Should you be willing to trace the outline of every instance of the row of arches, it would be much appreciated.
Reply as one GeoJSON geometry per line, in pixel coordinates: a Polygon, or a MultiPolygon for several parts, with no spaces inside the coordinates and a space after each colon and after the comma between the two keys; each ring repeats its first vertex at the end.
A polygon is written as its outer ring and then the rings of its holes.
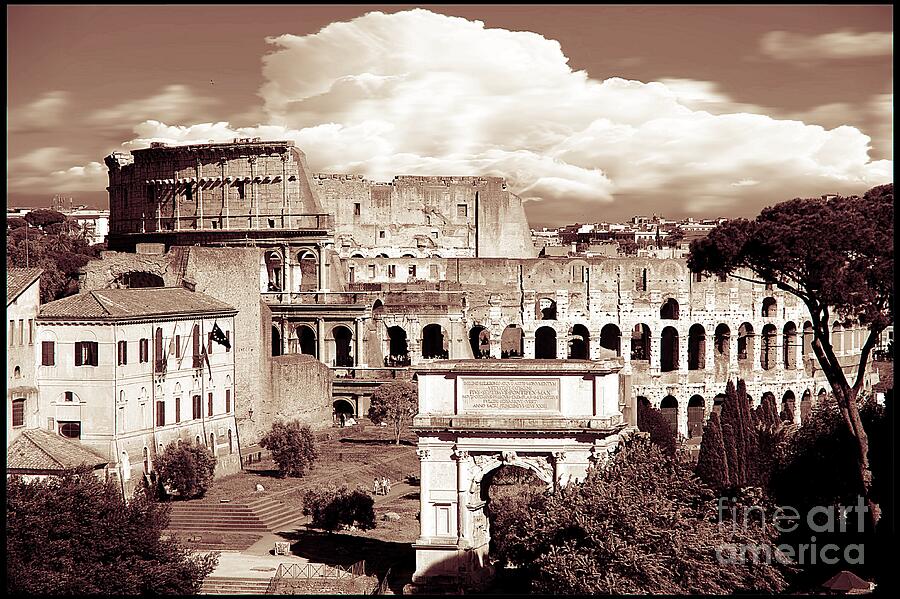
{"type": "MultiPolygon", "coordinates": [[[[538,298],[535,303],[535,320],[557,320],[557,302],[549,297],[544,296],[538,298]]],[[[680,316],[680,306],[678,301],[673,298],[667,298],[660,308],[659,314],[660,320],[679,320],[680,316]]],[[[775,298],[770,296],[763,299],[760,317],[769,318],[777,317],[777,302],[775,298]]]]}
{"type": "Polygon", "coordinates": [[[268,250],[263,255],[261,270],[261,291],[275,292],[286,291],[314,291],[319,287],[318,274],[318,256],[313,250],[305,249],[296,253],[296,261],[292,264],[286,265],[284,256],[280,250],[268,250]],[[288,266],[292,267],[289,275],[287,271],[288,266]]]}

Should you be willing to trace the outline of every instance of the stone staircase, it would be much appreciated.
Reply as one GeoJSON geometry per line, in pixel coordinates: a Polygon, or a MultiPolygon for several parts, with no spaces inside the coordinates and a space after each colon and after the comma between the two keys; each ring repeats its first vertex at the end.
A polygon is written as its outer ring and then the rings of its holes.
{"type": "Polygon", "coordinates": [[[274,498],[264,497],[259,499],[238,503],[188,502],[172,504],[168,530],[189,533],[240,533],[261,534],[289,529],[289,525],[307,518],[302,513],[302,506],[284,503],[274,498]]]}
{"type": "Polygon", "coordinates": [[[266,578],[236,578],[214,577],[208,577],[203,581],[199,594],[204,595],[265,595],[272,579],[266,578]]]}

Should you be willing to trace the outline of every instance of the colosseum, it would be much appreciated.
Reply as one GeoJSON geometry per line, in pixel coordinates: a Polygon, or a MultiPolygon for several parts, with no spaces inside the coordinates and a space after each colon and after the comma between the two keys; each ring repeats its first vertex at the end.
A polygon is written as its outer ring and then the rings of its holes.
{"type": "MultiPolygon", "coordinates": [[[[397,177],[391,182],[373,182],[356,175],[310,173],[303,153],[288,141],[243,140],[226,143],[169,147],[164,145],[108,156],[110,212],[109,249],[103,260],[88,264],[84,280],[87,287],[191,284],[191,247],[218,248],[216,281],[207,280],[205,292],[245,308],[240,330],[254,350],[239,367],[251,414],[267,400],[258,396],[260,372],[270,372],[267,362],[283,355],[309,354],[331,370],[333,407],[339,412],[365,415],[372,390],[383,381],[411,376],[410,367],[441,359],[527,359],[578,360],[620,357],[627,413],[633,422],[635,402],[644,401],[662,409],[683,438],[698,437],[707,415],[722,400],[727,381],[743,377],[754,403],[769,392],[800,422],[828,385],[811,351],[812,334],[805,308],[794,296],[741,277],[709,278],[690,273],[683,259],[632,258],[537,258],[522,202],[499,177],[397,177]]],[[[855,367],[866,331],[853,321],[834,325],[834,348],[848,370],[855,367]]]]}

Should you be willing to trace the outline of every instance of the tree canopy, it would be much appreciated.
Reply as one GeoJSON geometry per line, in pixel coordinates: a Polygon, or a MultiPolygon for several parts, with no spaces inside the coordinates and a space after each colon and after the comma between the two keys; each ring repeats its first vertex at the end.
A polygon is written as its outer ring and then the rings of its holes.
{"type": "Polygon", "coordinates": [[[833,197],[829,199],[795,199],[765,208],[754,220],[736,219],[719,224],[706,238],[692,241],[688,264],[692,272],[747,277],[741,272],[749,270],[758,282],[769,282],[802,300],[809,310],[813,333],[812,349],[833,391],[846,427],[856,441],[856,458],[859,465],[859,490],[869,499],[873,519],[877,521],[880,509],[870,498],[871,476],[868,454],[868,440],[860,418],[856,398],[863,386],[868,358],[882,330],[893,321],[893,183],[872,188],[861,197],[833,197]],[[870,330],[855,371],[850,381],[832,346],[830,321],[833,317],[840,320],[855,319],[870,330]]]}
{"type": "Polygon", "coordinates": [[[176,491],[180,499],[191,499],[203,496],[211,486],[216,465],[216,459],[213,453],[203,445],[188,443],[181,441],[174,441],[168,445],[156,459],[156,469],[160,483],[176,491]]]}
{"type": "Polygon", "coordinates": [[[171,540],[163,541],[161,535],[168,522],[168,506],[153,502],[140,490],[126,505],[116,484],[100,482],[89,470],[78,470],[43,481],[26,482],[22,477],[12,476],[7,483],[6,549],[8,594],[123,595],[196,594],[204,578],[214,569],[218,559],[216,555],[194,555],[171,540]]]}
{"type": "Polygon", "coordinates": [[[293,420],[289,422],[276,421],[271,428],[259,441],[260,446],[270,451],[274,461],[278,466],[281,476],[303,477],[318,457],[318,452],[314,434],[308,424],[303,424],[298,420],[293,420]]]}
{"type": "Polygon", "coordinates": [[[376,424],[383,422],[393,425],[395,436],[395,444],[399,444],[401,433],[405,424],[411,420],[418,410],[418,388],[414,383],[406,381],[392,381],[380,385],[372,395],[368,416],[376,424]]]}

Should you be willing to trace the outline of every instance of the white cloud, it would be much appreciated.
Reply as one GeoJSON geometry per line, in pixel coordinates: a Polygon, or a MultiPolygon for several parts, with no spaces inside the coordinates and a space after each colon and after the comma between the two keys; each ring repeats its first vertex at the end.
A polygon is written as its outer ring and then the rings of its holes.
{"type": "Polygon", "coordinates": [[[841,30],[818,35],[811,35],[782,31],[773,31],[766,34],[760,39],[760,49],[763,54],[778,60],[809,62],[838,59],[853,59],[882,56],[892,56],[893,50],[892,32],[875,32],[857,33],[850,30],[841,30]]]}
{"type": "Polygon", "coordinates": [[[70,92],[58,90],[46,92],[31,102],[11,112],[8,121],[8,131],[15,132],[44,131],[55,127],[61,124],[63,115],[70,102],[70,92]]]}
{"type": "MultiPolygon", "coordinates": [[[[306,153],[311,168],[316,171],[358,173],[383,181],[397,175],[503,175],[513,191],[528,199],[533,221],[596,217],[619,203],[638,212],[650,204],[669,215],[716,209],[724,215],[756,213],[764,205],[792,197],[828,193],[857,193],[892,179],[891,161],[872,161],[868,153],[870,138],[853,127],[808,125],[798,120],[778,120],[760,107],[738,103],[711,83],[680,78],[646,83],[619,78],[595,80],[582,71],[572,71],[559,44],[534,33],[485,28],[483,23],[417,9],[392,14],[370,13],[348,22],[334,23],[311,35],[270,38],[275,50],[262,58],[265,83],[261,89],[266,125],[236,128],[223,121],[179,126],[146,103],[117,109],[118,116],[154,113],[135,128],[136,139],[123,145],[132,149],[157,141],[179,144],[247,137],[294,140],[306,153]]],[[[169,98],[189,98],[176,89],[169,98]]]]}
{"type": "Polygon", "coordinates": [[[74,193],[81,192],[94,192],[104,189],[108,183],[107,168],[99,162],[91,162],[86,165],[73,167],[52,171],[48,173],[26,172],[14,178],[9,179],[8,185],[11,190],[25,191],[38,188],[41,192],[53,193],[64,192],[74,193]]]}
{"type": "Polygon", "coordinates": [[[126,101],[114,106],[95,110],[88,117],[88,122],[96,125],[118,127],[127,127],[131,124],[148,119],[164,118],[170,122],[200,119],[201,112],[219,103],[217,99],[199,96],[189,86],[174,84],[165,87],[160,93],[150,97],[126,101]]]}

